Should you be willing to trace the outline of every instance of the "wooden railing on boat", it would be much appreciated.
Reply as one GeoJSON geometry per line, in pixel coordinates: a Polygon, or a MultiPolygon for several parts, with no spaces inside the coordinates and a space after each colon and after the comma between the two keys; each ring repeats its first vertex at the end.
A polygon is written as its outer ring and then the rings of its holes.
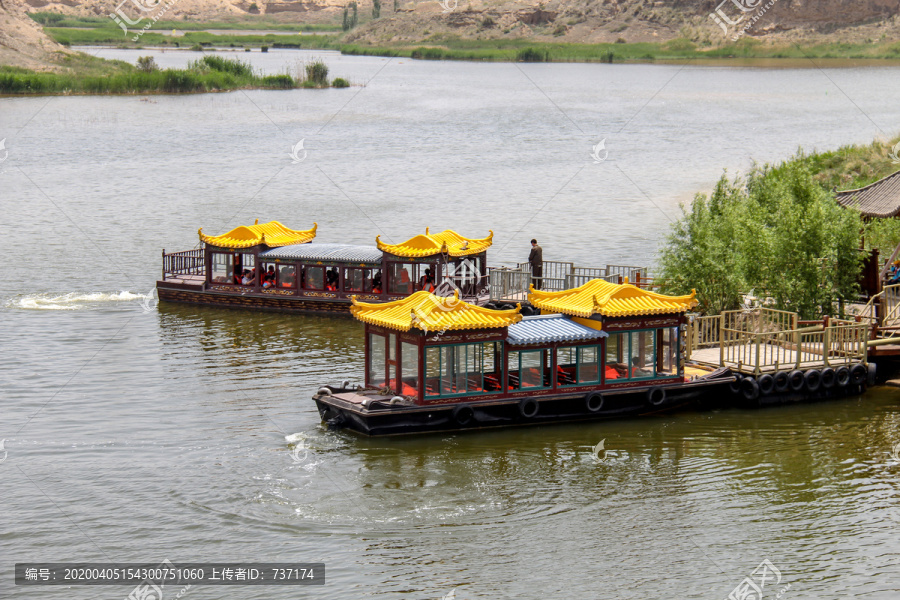
{"type": "Polygon", "coordinates": [[[757,375],[763,372],[772,372],[784,369],[798,369],[819,368],[866,361],[870,328],[867,322],[826,318],[811,326],[799,327],[796,313],[766,309],[756,309],[749,311],[728,311],[718,315],[702,317],[692,314],[687,328],[685,357],[699,363],[720,367],[728,367],[739,372],[757,375]]]}
{"type": "Polygon", "coordinates": [[[162,255],[163,261],[162,276],[162,280],[194,275],[205,276],[205,261],[203,248],[189,250],[172,253],[167,253],[163,250],[162,255]]]}

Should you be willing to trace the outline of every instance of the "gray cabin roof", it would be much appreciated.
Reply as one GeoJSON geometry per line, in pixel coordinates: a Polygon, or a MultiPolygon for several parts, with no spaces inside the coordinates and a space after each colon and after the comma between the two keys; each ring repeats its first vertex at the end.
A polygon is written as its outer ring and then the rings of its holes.
{"type": "Polygon", "coordinates": [[[526,316],[519,322],[508,326],[508,341],[514,345],[537,344],[543,344],[555,342],[577,342],[608,337],[606,332],[590,328],[575,322],[563,315],[556,314],[552,315],[526,316]]]}
{"type": "Polygon", "coordinates": [[[260,260],[289,260],[335,262],[342,262],[380,266],[383,254],[376,246],[360,246],[340,244],[320,243],[303,243],[273,248],[260,253],[260,260]]]}
{"type": "Polygon", "coordinates": [[[876,182],[862,188],[835,192],[837,201],[843,207],[855,207],[859,209],[863,216],[871,218],[888,218],[900,215],[900,170],[876,182]]]}

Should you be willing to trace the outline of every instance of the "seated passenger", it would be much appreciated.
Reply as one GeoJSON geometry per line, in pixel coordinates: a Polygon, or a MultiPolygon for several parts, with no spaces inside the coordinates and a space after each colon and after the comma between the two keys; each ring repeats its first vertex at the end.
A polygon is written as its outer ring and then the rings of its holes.
{"type": "Polygon", "coordinates": [[[241,283],[244,285],[249,285],[253,284],[254,280],[253,272],[249,269],[245,269],[242,276],[241,283]]]}
{"type": "Polygon", "coordinates": [[[296,274],[293,268],[282,271],[284,274],[282,278],[282,287],[287,288],[294,288],[296,281],[296,274]]]}
{"type": "Polygon", "coordinates": [[[331,269],[326,272],[326,284],[325,289],[331,291],[336,291],[338,287],[339,277],[336,267],[331,269]]]}
{"type": "Polygon", "coordinates": [[[274,286],[276,278],[274,266],[270,265],[267,270],[263,275],[262,280],[263,284],[263,288],[269,288],[274,286]]]}
{"type": "Polygon", "coordinates": [[[411,281],[409,276],[409,272],[405,269],[401,269],[400,282],[398,286],[399,293],[410,293],[410,285],[411,281]]]}
{"type": "Polygon", "coordinates": [[[372,293],[382,293],[382,286],[381,271],[377,271],[373,279],[373,286],[372,293]]]}

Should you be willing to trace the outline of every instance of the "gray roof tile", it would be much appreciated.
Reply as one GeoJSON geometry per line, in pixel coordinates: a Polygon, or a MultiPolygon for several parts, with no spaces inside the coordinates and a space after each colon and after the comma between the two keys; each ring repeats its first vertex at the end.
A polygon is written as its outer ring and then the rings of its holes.
{"type": "Polygon", "coordinates": [[[864,216],[872,218],[887,218],[897,216],[900,212],[900,170],[880,180],[860,189],[840,191],[836,193],[836,198],[839,204],[845,207],[852,207],[857,206],[864,216]]]}
{"type": "Polygon", "coordinates": [[[509,326],[508,331],[508,341],[512,344],[518,345],[531,344],[542,344],[568,341],[577,342],[608,337],[607,333],[584,326],[563,315],[542,315],[538,316],[526,316],[519,322],[509,326]]]}
{"type": "Polygon", "coordinates": [[[274,259],[287,260],[318,261],[333,261],[380,266],[383,253],[377,247],[322,243],[306,243],[284,246],[270,249],[260,253],[260,260],[270,260],[274,259]]]}

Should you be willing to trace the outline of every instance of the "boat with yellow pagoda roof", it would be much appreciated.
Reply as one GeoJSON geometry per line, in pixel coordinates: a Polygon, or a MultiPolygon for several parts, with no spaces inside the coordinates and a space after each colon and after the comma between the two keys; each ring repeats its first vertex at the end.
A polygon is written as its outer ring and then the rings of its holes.
{"type": "Polygon", "coordinates": [[[433,233],[428,230],[402,243],[389,244],[376,237],[374,246],[316,243],[317,224],[306,230],[293,230],[276,221],[261,224],[257,221],[254,225],[241,226],[221,235],[207,235],[198,230],[200,248],[163,255],[162,279],[156,282],[160,301],[299,312],[348,312],[352,296],[368,302],[390,302],[405,298],[418,291],[427,290],[443,297],[458,292],[470,302],[483,303],[487,301],[486,254],[492,243],[493,231],[485,238],[467,238],[451,230],[433,233]]]}
{"type": "Polygon", "coordinates": [[[384,435],[470,429],[592,419],[622,418],[671,411],[687,406],[703,394],[728,386],[735,379],[728,369],[703,369],[685,365],[683,346],[685,314],[697,304],[694,293],[686,296],[665,296],[631,285],[592,280],[577,288],[553,292],[530,289],[529,302],[542,310],[540,315],[523,316],[521,304],[509,310],[495,310],[466,302],[457,295],[442,298],[423,290],[403,299],[379,304],[352,299],[352,315],[365,324],[365,378],[363,386],[321,387],[313,398],[324,422],[369,435],[384,435]]]}

